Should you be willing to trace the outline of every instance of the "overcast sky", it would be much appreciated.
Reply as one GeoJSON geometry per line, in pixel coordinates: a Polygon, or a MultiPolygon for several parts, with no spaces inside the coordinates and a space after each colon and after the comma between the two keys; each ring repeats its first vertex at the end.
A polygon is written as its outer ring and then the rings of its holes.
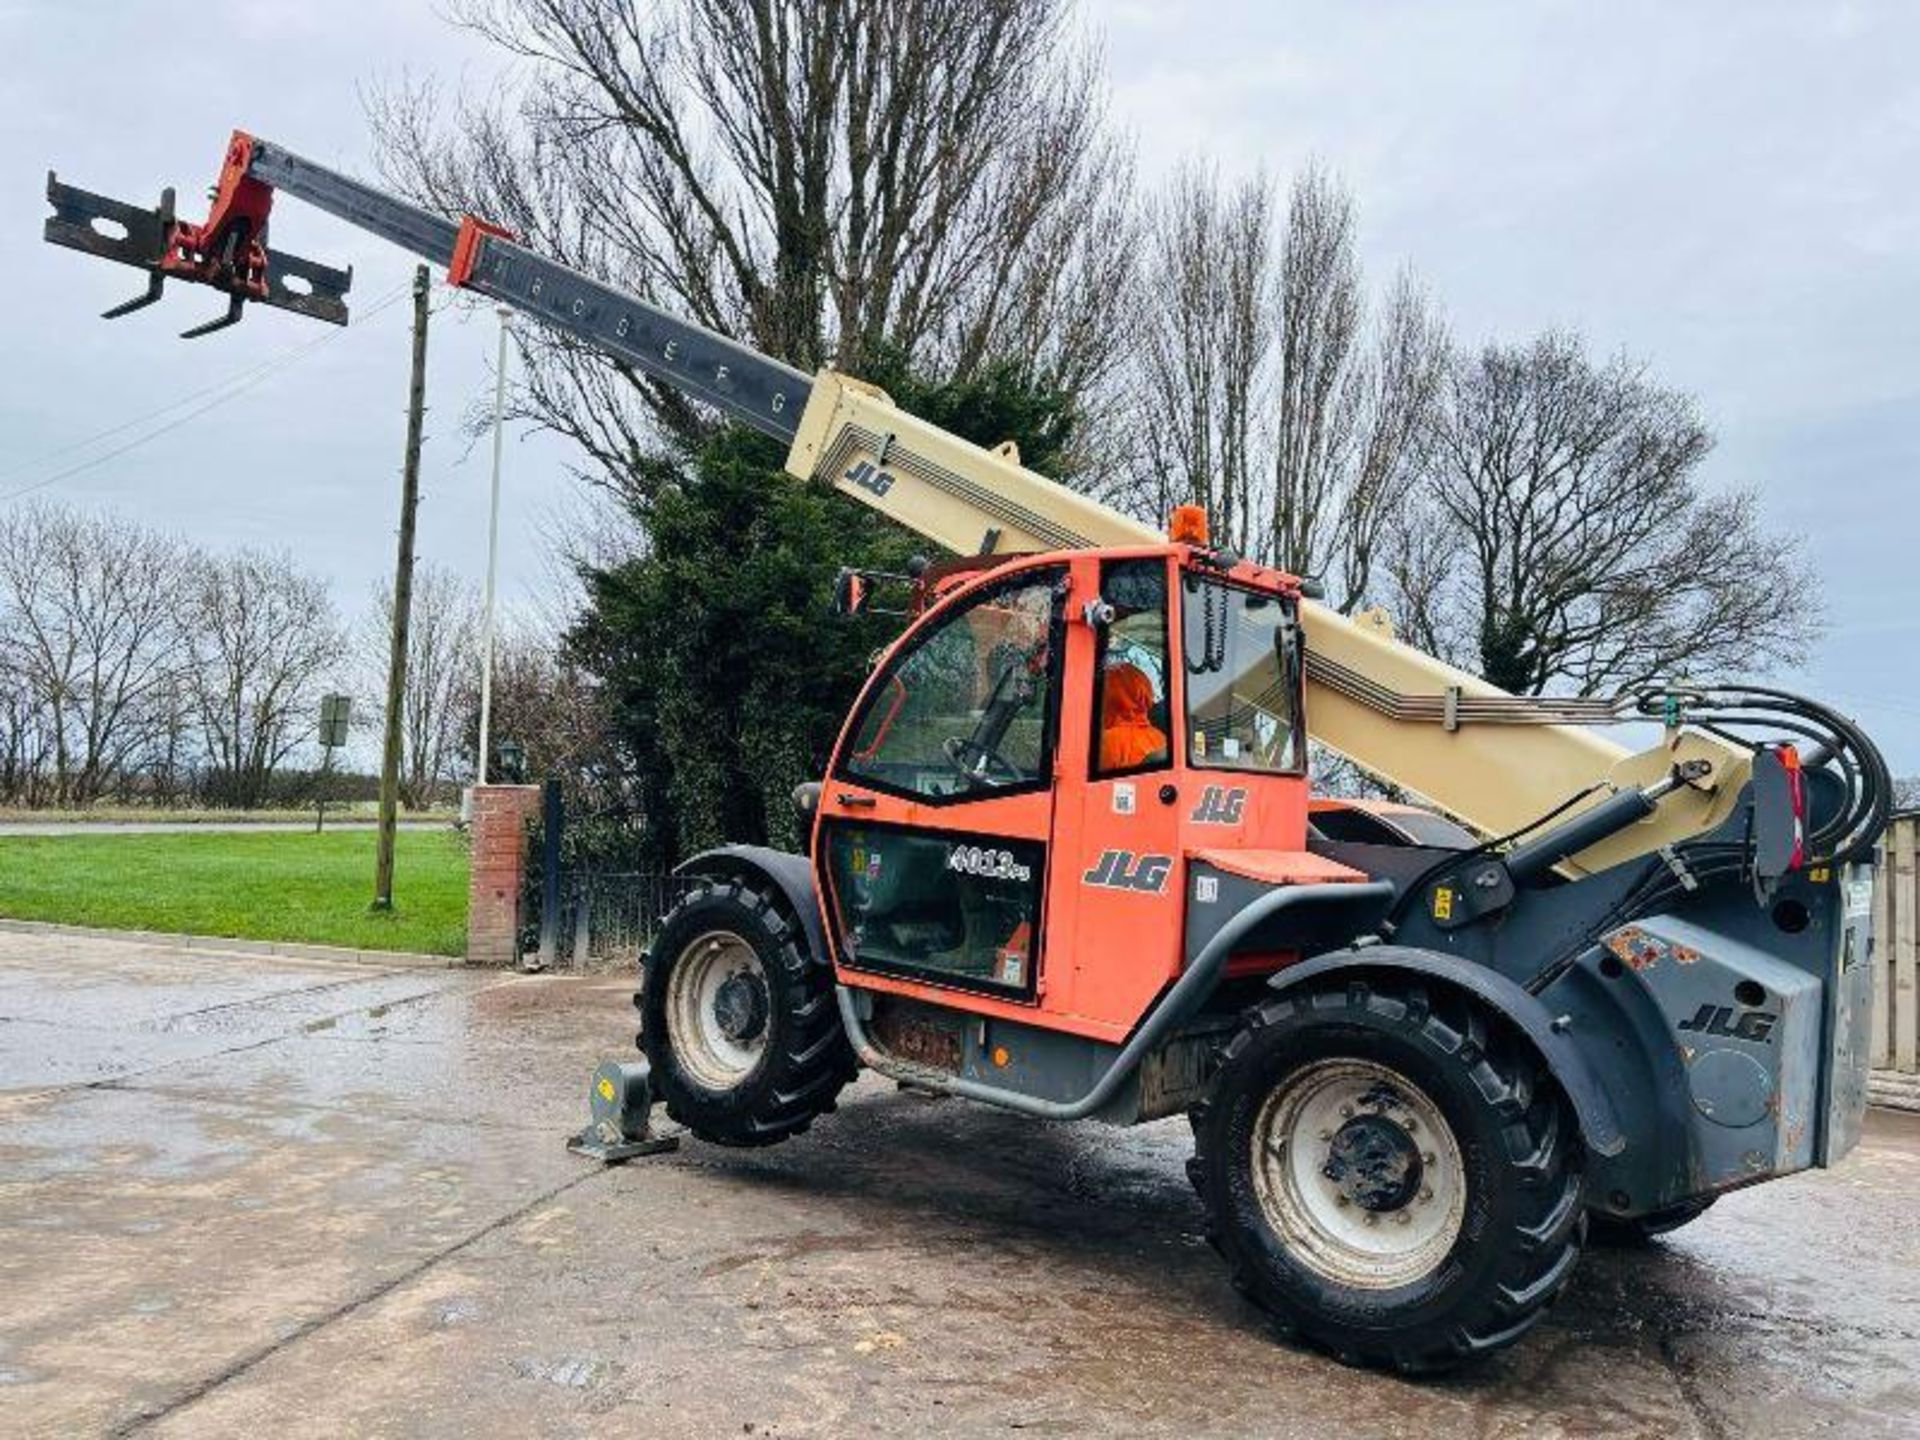
{"type": "MultiPolygon", "coordinates": [[[[1357,192],[1365,258],[1376,276],[1409,263],[1430,281],[1460,340],[1525,336],[1549,324],[1580,327],[1600,350],[1626,349],[1699,398],[1720,442],[1705,471],[1709,484],[1758,486],[1773,525],[1804,536],[1825,589],[1833,629],[1806,674],[1783,678],[1858,713],[1904,773],[1920,772],[1920,506],[1914,494],[1920,390],[1920,6],[1741,0],[1468,3],[1103,0],[1085,12],[1105,46],[1117,120],[1135,134],[1149,178],[1190,154],[1284,178],[1309,155],[1335,166],[1357,192]]],[[[485,85],[494,58],[411,0],[205,0],[187,7],[130,0],[0,0],[0,193],[12,198],[0,231],[10,375],[0,395],[0,498],[143,433],[136,425],[99,447],[39,458],[296,350],[243,397],[38,493],[137,517],[219,545],[284,546],[327,575],[350,613],[390,568],[405,394],[405,302],[315,345],[317,327],[270,311],[207,341],[173,337],[219,308],[219,296],[178,290],[163,305],[111,325],[93,317],[140,287],[137,274],[39,243],[45,169],[83,187],[145,202],[173,183],[190,212],[236,124],[351,171],[370,161],[358,87],[408,71],[485,85]]],[[[487,449],[462,440],[457,421],[488,390],[494,319],[446,312],[433,326],[420,552],[478,577],[483,565],[487,449]]],[[[545,536],[574,493],[561,446],[536,438],[511,445],[504,516],[504,593],[530,602],[546,581],[545,536]]],[[[354,301],[362,313],[406,284],[411,259],[291,202],[275,217],[278,246],[355,268],[354,301]]]]}

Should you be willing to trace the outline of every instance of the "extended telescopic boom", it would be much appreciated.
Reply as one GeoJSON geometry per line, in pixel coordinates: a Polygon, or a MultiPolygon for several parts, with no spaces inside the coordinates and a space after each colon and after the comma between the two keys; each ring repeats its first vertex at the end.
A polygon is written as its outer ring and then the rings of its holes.
{"type": "MultiPolygon", "coordinates": [[[[156,302],[168,277],[211,286],[230,296],[226,315],[185,333],[198,336],[237,322],[249,300],[344,324],[351,274],[265,246],[273,192],[281,190],[446,268],[450,283],[502,301],[788,445],[788,472],[835,488],[960,555],[1157,544],[1160,532],[1024,468],[1011,444],[987,451],[900,410],[879,389],[828,369],[809,375],[535,253],[500,228],[470,216],[454,222],[238,130],[232,137],[206,222],[178,221],[170,189],[152,211],[49,180],[45,239],[147,271],[148,291],[106,314],[115,317],[156,302]]],[[[1746,749],[1697,730],[1671,727],[1665,741],[1635,754],[1587,727],[1622,718],[1612,702],[1521,699],[1395,640],[1383,615],[1350,617],[1305,601],[1309,730],[1315,739],[1493,836],[1515,831],[1581,791],[1596,805],[1608,791],[1657,784],[1687,761],[1704,778],[1669,795],[1649,818],[1561,862],[1567,872],[1596,869],[1696,836],[1726,818],[1752,766],[1746,749]]]]}

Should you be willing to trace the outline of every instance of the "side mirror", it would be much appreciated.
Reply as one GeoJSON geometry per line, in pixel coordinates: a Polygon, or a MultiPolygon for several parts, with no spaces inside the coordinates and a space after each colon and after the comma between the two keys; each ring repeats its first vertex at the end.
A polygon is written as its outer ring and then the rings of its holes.
{"type": "Polygon", "coordinates": [[[871,603],[871,585],[866,576],[854,570],[843,568],[838,572],[834,585],[830,609],[834,615],[847,618],[857,617],[866,613],[871,603]]]}
{"type": "Polygon", "coordinates": [[[1300,581],[1300,592],[1303,598],[1315,601],[1324,600],[1327,594],[1323,576],[1301,576],[1300,581]]]}

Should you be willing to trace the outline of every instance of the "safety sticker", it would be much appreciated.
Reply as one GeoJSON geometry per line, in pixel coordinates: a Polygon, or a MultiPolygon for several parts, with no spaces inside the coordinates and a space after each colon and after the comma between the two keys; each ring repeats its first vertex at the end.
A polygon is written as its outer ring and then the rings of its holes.
{"type": "Polygon", "coordinates": [[[1121,782],[1114,785],[1112,793],[1112,809],[1114,813],[1124,815],[1133,815],[1136,809],[1136,790],[1134,784],[1129,782],[1121,782]]]}
{"type": "Polygon", "coordinates": [[[1199,903],[1215,903],[1218,898],[1218,878],[1211,876],[1201,876],[1196,878],[1195,891],[1195,900],[1199,903]]]}

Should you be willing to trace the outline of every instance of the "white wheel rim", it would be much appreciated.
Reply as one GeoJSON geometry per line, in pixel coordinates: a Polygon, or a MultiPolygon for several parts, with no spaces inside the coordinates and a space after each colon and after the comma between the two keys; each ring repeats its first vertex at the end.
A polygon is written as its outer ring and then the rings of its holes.
{"type": "Polygon", "coordinates": [[[1332,1059],[1313,1062],[1285,1076],[1267,1097],[1253,1125],[1251,1170],[1256,1198],[1275,1235],[1295,1260],[1337,1284],[1371,1290],[1396,1288],[1425,1278],[1444,1263],[1461,1231],[1466,1207],[1465,1171],[1454,1133],[1433,1101],[1416,1086],[1386,1066],[1363,1060],[1332,1059]],[[1394,1172],[1403,1178],[1402,1193],[1384,1196],[1357,1186],[1350,1169],[1336,1177],[1356,1138],[1382,1137],[1399,1156],[1418,1154],[1418,1167],[1394,1172]]]}
{"type": "Polygon", "coordinates": [[[734,932],[716,931],[703,934],[684,948],[670,975],[665,1010],[669,1041],[680,1066],[702,1087],[716,1091],[731,1090],[753,1072],[764,1054],[772,1016],[764,1015],[756,1033],[743,1035],[737,1022],[730,1030],[723,1021],[722,991],[731,982],[756,984],[762,996],[769,996],[765,972],[754,948],[734,932]]]}

